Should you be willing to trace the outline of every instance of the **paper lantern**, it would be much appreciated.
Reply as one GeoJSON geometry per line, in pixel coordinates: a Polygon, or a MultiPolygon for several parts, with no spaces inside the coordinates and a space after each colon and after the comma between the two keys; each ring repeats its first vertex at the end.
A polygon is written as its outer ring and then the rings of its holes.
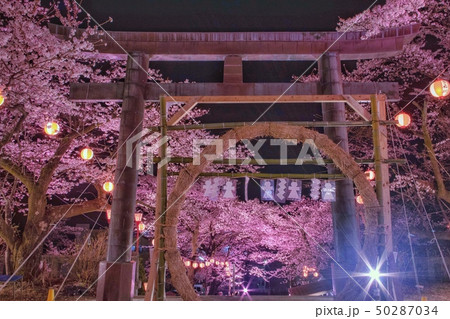
{"type": "Polygon", "coordinates": [[[359,204],[363,204],[363,200],[361,195],[358,195],[356,198],[357,203],[359,204]]]}
{"type": "Polygon", "coordinates": [[[404,128],[410,125],[411,121],[411,117],[407,113],[401,112],[395,116],[395,120],[398,122],[397,126],[401,128],[404,128]]]}
{"type": "Polygon", "coordinates": [[[205,267],[205,263],[201,262],[199,265],[199,266],[201,269],[205,267]]]}
{"type": "Polygon", "coordinates": [[[199,264],[197,262],[193,262],[192,265],[192,266],[194,269],[198,268],[199,264]]]}
{"type": "Polygon", "coordinates": [[[190,267],[191,265],[191,261],[187,260],[189,261],[185,261],[184,263],[186,267],[190,267]]]}
{"type": "Polygon", "coordinates": [[[141,222],[142,220],[143,214],[141,213],[135,213],[135,222],[141,222]]]}
{"type": "Polygon", "coordinates": [[[111,219],[111,209],[107,209],[106,212],[106,216],[109,223],[111,219]]]}
{"type": "Polygon", "coordinates": [[[103,185],[103,190],[106,192],[112,192],[114,188],[114,184],[113,183],[108,181],[107,183],[106,181],[103,185]]]}
{"type": "Polygon", "coordinates": [[[220,265],[220,262],[219,261],[215,261],[215,265],[218,266],[220,265]]]}
{"type": "Polygon", "coordinates": [[[430,93],[435,97],[439,98],[443,98],[449,95],[450,93],[450,84],[447,80],[439,79],[435,81],[430,85],[430,93]]]}
{"type": "Polygon", "coordinates": [[[366,178],[367,180],[371,181],[375,179],[375,172],[372,170],[368,170],[365,172],[366,178]]]}
{"type": "Polygon", "coordinates": [[[215,260],[214,258],[211,258],[209,262],[212,264],[214,264],[215,260]]]}
{"type": "Polygon", "coordinates": [[[89,160],[92,159],[94,154],[92,149],[88,148],[84,148],[80,153],[81,158],[85,160],[89,160]]]}
{"type": "Polygon", "coordinates": [[[140,222],[138,226],[138,230],[141,232],[145,230],[145,224],[140,222]]]}
{"type": "Polygon", "coordinates": [[[60,126],[55,122],[49,122],[45,125],[44,130],[47,135],[53,136],[58,134],[60,130],[60,126]]]}
{"type": "Polygon", "coordinates": [[[3,105],[5,100],[4,96],[0,93],[0,106],[3,105]]]}
{"type": "Polygon", "coordinates": [[[206,261],[205,264],[206,267],[208,267],[212,264],[208,261],[206,261]]]}

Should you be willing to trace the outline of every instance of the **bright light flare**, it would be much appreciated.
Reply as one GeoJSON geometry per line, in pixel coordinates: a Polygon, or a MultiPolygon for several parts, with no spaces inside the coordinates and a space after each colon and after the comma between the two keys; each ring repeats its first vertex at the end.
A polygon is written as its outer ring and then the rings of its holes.
{"type": "Polygon", "coordinates": [[[379,281],[380,279],[381,274],[380,273],[377,269],[372,269],[368,274],[369,277],[373,280],[379,281]]]}

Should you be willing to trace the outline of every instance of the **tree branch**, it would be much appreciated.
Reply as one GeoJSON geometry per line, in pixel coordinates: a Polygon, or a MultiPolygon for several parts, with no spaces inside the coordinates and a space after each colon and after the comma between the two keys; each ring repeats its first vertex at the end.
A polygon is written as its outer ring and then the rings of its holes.
{"type": "Polygon", "coordinates": [[[64,218],[69,218],[87,213],[92,212],[103,210],[111,207],[108,202],[107,193],[103,191],[101,185],[94,184],[95,187],[99,196],[96,199],[90,200],[75,204],[68,204],[56,206],[49,207],[49,220],[56,220],[64,216],[64,218]]]}
{"type": "Polygon", "coordinates": [[[25,167],[21,167],[10,160],[4,158],[0,158],[0,167],[18,179],[27,187],[28,191],[30,191],[34,188],[35,184],[34,186],[35,175],[25,167]]]}
{"type": "MultiPolygon", "coordinates": [[[[75,131],[67,135],[61,139],[59,144],[55,152],[46,164],[42,167],[39,178],[37,184],[43,189],[47,189],[51,181],[53,175],[55,171],[60,163],[62,158],[70,147],[73,140],[77,137],[81,135],[76,129],[75,131]]],[[[82,130],[85,135],[87,133],[99,126],[97,124],[93,124],[82,130]]]]}
{"type": "Polygon", "coordinates": [[[20,129],[27,116],[27,114],[21,105],[17,108],[22,114],[22,115],[12,130],[4,136],[0,142],[0,149],[2,149],[12,138],[20,129]]]}

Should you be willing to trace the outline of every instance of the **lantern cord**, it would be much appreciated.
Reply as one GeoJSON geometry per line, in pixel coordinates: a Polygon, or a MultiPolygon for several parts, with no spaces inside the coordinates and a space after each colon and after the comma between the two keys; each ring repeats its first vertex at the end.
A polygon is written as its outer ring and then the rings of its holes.
{"type": "MultiPolygon", "coordinates": [[[[416,179],[415,179],[408,159],[405,152],[402,141],[399,135],[396,131],[396,135],[398,143],[399,144],[403,154],[405,161],[416,191],[418,197],[429,226],[431,230],[433,237],[433,239],[435,242],[441,257],[443,265],[446,271],[448,277],[450,280],[450,272],[448,268],[447,264],[440,245],[438,240],[437,239],[434,228],[433,228],[431,220],[428,214],[421,195],[417,186],[416,179]]],[[[395,145],[393,145],[393,146],[395,150],[395,145]]]]}
{"type": "Polygon", "coordinates": [[[92,228],[87,236],[75,259],[67,273],[64,279],[56,293],[54,298],[56,299],[59,293],[62,289],[65,283],[74,267],[84,249],[87,244],[91,238],[93,232],[102,214],[100,213],[99,213],[97,218],[92,228]]]}
{"type": "Polygon", "coordinates": [[[402,111],[414,101],[419,96],[430,87],[430,85],[445,73],[450,66],[448,66],[443,70],[432,80],[416,95],[403,107],[396,113],[395,112],[394,116],[389,116],[389,120],[392,120],[395,116],[396,115],[402,111]]]}
{"type": "MultiPolygon", "coordinates": [[[[402,208],[405,222],[408,234],[408,240],[410,248],[412,262],[416,286],[420,299],[422,298],[422,293],[421,286],[419,282],[418,274],[417,269],[412,240],[412,235],[410,231],[410,228],[407,214],[406,209],[405,199],[404,198],[403,187],[400,187],[400,191],[402,202],[402,208]]],[[[392,142],[394,154],[394,157],[397,158],[397,153],[395,147],[394,140],[394,136],[391,128],[389,128],[390,135],[392,142]]],[[[397,176],[401,182],[402,175],[400,173],[399,165],[397,162],[396,166],[397,176]]],[[[388,106],[387,108],[388,113],[390,113],[388,106]]]]}

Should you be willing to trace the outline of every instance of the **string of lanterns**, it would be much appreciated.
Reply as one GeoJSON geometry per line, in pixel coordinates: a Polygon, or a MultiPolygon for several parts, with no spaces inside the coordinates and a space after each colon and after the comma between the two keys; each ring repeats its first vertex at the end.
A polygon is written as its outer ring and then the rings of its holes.
{"type": "MultiPolygon", "coordinates": [[[[450,83],[446,80],[442,79],[438,79],[432,83],[429,88],[431,95],[437,98],[443,98],[447,97],[450,93],[450,83]]],[[[395,116],[395,120],[399,123],[395,124],[400,128],[404,128],[410,125],[411,121],[411,116],[404,112],[401,112],[395,116]]],[[[52,136],[57,135],[60,131],[60,125],[56,122],[52,121],[47,123],[44,127],[44,131],[47,135],[52,136]]],[[[92,149],[88,147],[81,149],[80,156],[82,159],[87,161],[92,159],[94,157],[94,153],[92,149]]],[[[111,181],[106,181],[102,186],[104,191],[110,193],[114,190],[114,185],[111,181]]],[[[372,171],[365,172],[368,180],[374,180],[376,174],[372,171]]],[[[5,98],[0,90],[0,106],[4,104],[5,98]]],[[[356,196],[356,200],[359,204],[363,204],[363,201],[361,195],[356,196]]]]}
{"type": "Polygon", "coordinates": [[[312,276],[316,278],[320,275],[319,274],[316,270],[315,268],[311,268],[307,266],[304,266],[303,269],[303,277],[307,278],[311,272],[314,275],[312,276]]]}
{"type": "Polygon", "coordinates": [[[203,262],[188,260],[184,260],[184,265],[188,268],[192,267],[194,269],[203,269],[205,268],[214,266],[224,268],[228,277],[229,276],[231,275],[230,268],[229,269],[230,263],[227,261],[222,261],[212,258],[207,261],[203,262]]]}

